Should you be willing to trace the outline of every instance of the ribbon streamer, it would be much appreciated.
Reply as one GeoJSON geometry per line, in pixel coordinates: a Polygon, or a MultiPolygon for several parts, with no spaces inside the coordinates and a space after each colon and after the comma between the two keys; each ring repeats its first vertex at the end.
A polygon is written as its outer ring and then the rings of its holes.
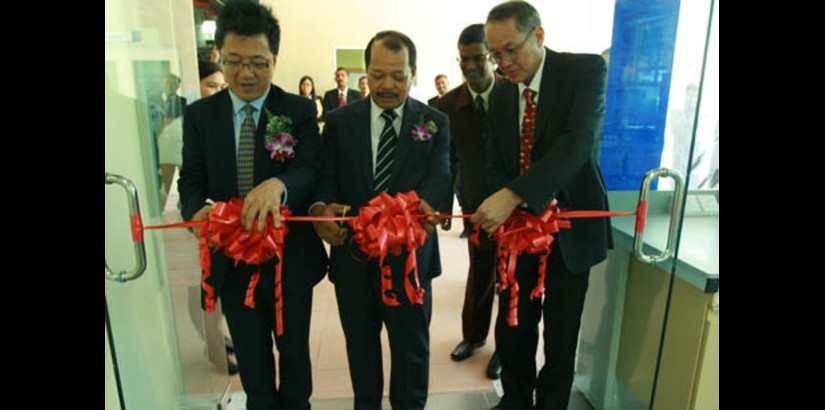
{"type": "Polygon", "coordinates": [[[389,253],[399,257],[405,244],[408,252],[405,264],[404,285],[406,295],[411,304],[423,304],[425,291],[420,285],[417,262],[415,251],[426,241],[427,233],[417,220],[428,215],[417,214],[421,200],[413,190],[391,196],[385,192],[380,193],[360,209],[357,216],[348,220],[354,232],[352,240],[358,242],[359,249],[370,257],[378,257],[381,270],[382,300],[386,306],[400,306],[397,293],[392,289],[392,271],[390,265],[385,265],[385,260],[389,253]]]}

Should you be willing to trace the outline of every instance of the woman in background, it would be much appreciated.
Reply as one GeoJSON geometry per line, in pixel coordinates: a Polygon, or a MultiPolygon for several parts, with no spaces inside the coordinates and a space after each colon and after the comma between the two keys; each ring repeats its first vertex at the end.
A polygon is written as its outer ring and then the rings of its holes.
{"type": "Polygon", "coordinates": [[[317,111],[317,118],[320,122],[323,113],[323,109],[322,105],[321,98],[316,95],[314,84],[314,80],[309,76],[303,76],[300,80],[299,84],[300,96],[308,98],[312,100],[316,103],[317,111]]]}

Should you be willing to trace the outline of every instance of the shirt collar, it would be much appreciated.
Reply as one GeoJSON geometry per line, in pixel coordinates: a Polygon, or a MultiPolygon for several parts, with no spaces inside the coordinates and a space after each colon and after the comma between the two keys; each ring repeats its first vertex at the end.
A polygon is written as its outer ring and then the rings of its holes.
{"type": "MultiPolygon", "coordinates": [[[[371,120],[374,121],[378,120],[385,109],[382,108],[376,104],[374,100],[370,97],[371,111],[371,120]]],[[[403,103],[393,109],[397,115],[396,119],[397,118],[401,118],[405,104],[406,104],[406,99],[403,103]]]]}
{"type": "MultiPolygon", "coordinates": [[[[489,101],[489,96],[496,83],[495,75],[493,75],[493,80],[486,90],[481,93],[480,94],[486,103],[487,102],[489,101]]],[[[469,83],[467,83],[467,87],[471,95],[471,98],[474,102],[479,93],[476,93],[469,85],[469,83]]]]}
{"type": "MultiPolygon", "coordinates": [[[[234,94],[230,88],[229,93],[232,102],[233,108],[233,113],[236,114],[243,112],[244,108],[247,103],[234,94]]],[[[270,91],[270,88],[268,88],[264,95],[248,103],[252,105],[257,111],[257,112],[261,112],[263,104],[267,97],[270,91]]]]}
{"type": "Polygon", "coordinates": [[[542,56],[540,65],[539,65],[536,73],[533,77],[528,87],[522,83],[518,83],[519,95],[523,95],[524,89],[529,88],[536,92],[536,99],[540,91],[540,87],[545,64],[546,54],[546,49],[542,47],[542,56]]]}

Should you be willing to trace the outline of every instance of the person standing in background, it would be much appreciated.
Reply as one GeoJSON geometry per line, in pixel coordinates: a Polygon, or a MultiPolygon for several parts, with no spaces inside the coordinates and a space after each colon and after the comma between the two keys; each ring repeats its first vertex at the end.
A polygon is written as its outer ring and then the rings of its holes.
{"type": "MultiPolygon", "coordinates": [[[[461,214],[472,214],[488,193],[485,183],[485,158],[483,130],[491,93],[498,82],[493,72],[493,67],[488,58],[489,53],[483,24],[473,24],[463,29],[458,40],[459,64],[466,82],[448,92],[439,100],[438,109],[450,117],[451,144],[454,160],[453,164],[462,183],[456,193],[461,200],[461,214]]],[[[481,234],[479,238],[480,247],[468,241],[470,262],[462,311],[462,340],[450,354],[453,361],[462,361],[472,356],[474,352],[485,344],[490,328],[496,281],[495,266],[496,244],[488,236],[481,234]]],[[[499,378],[501,367],[498,354],[494,352],[487,367],[487,376],[492,379],[499,378]]],[[[453,204],[451,199],[442,212],[451,213],[453,204]]],[[[470,225],[469,220],[463,219],[465,225],[470,225]]]]}
{"type": "Polygon", "coordinates": [[[370,90],[369,88],[367,76],[361,76],[359,79],[359,88],[361,92],[362,98],[366,98],[369,96],[370,90]]]}
{"type": "Polygon", "coordinates": [[[335,72],[335,81],[337,85],[337,88],[329,90],[325,93],[323,100],[323,110],[325,114],[336,108],[341,107],[345,105],[362,99],[361,92],[354,90],[348,88],[348,83],[349,71],[342,67],[338,67],[335,72]]]}
{"type": "Polygon", "coordinates": [[[323,111],[321,100],[316,94],[314,84],[314,80],[309,76],[303,76],[299,82],[299,91],[301,96],[311,99],[316,105],[318,112],[317,117],[319,121],[322,117],[323,111]]]}
{"type": "Polygon", "coordinates": [[[428,105],[437,109],[438,101],[449,89],[449,80],[445,74],[439,74],[434,78],[435,85],[438,95],[433,97],[428,100],[428,105]]]}

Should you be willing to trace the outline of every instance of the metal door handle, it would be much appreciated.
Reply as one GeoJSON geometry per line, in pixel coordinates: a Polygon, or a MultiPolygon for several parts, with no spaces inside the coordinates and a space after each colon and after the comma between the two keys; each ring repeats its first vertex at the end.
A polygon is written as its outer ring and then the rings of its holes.
{"type": "Polygon", "coordinates": [[[660,168],[647,172],[642,182],[639,198],[639,209],[637,212],[637,223],[634,241],[634,252],[636,257],[641,261],[648,264],[653,264],[667,260],[674,254],[675,248],[676,237],[675,233],[678,227],[678,216],[681,215],[684,193],[684,180],[682,176],[678,171],[666,168],[660,168]],[[659,255],[654,255],[650,256],[643,253],[644,237],[644,222],[647,216],[647,201],[651,183],[656,177],[669,177],[675,179],[675,191],[672,202],[672,210],[670,213],[670,222],[665,250],[659,255]]]}
{"type": "Polygon", "coordinates": [[[143,239],[143,229],[138,199],[138,192],[133,182],[126,177],[105,172],[105,181],[106,185],[115,184],[122,186],[126,191],[128,200],[133,243],[136,260],[136,267],[130,271],[122,271],[118,273],[113,272],[109,267],[105,259],[105,278],[119,282],[125,282],[139,278],[144,272],[146,268],[146,254],[143,239]]]}

